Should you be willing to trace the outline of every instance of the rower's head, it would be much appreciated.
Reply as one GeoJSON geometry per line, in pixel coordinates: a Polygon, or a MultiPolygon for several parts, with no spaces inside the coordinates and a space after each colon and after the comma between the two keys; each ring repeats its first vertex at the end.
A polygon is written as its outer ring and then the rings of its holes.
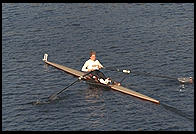
{"type": "Polygon", "coordinates": [[[90,59],[94,61],[96,60],[96,52],[95,51],[91,51],[90,54],[90,59]]]}

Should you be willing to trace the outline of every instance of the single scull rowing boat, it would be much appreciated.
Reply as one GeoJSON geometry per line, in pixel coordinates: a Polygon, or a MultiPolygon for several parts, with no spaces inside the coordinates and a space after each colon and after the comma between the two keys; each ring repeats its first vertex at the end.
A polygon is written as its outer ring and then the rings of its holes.
{"type": "MultiPolygon", "coordinates": [[[[131,96],[137,97],[141,99],[145,100],[158,104],[159,104],[161,103],[157,100],[142,94],[127,88],[122,86],[116,85],[108,85],[108,87],[114,90],[122,92],[126,94],[133,95],[131,96]]],[[[72,75],[76,77],[81,77],[85,75],[87,73],[79,71],[65,66],[61,65],[51,62],[48,61],[47,58],[48,55],[46,54],[45,53],[43,61],[47,64],[52,66],[56,68],[72,75]]],[[[88,79],[84,79],[82,80],[86,80],[88,79]]]]}

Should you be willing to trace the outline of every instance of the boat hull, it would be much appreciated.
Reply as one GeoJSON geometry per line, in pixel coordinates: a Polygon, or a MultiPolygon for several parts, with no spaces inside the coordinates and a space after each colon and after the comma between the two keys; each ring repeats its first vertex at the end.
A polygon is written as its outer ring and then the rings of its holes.
{"type": "MultiPolygon", "coordinates": [[[[128,94],[135,97],[145,100],[158,104],[159,104],[161,103],[157,100],[142,94],[127,88],[122,86],[116,85],[108,85],[108,87],[112,89],[123,93],[128,94]]],[[[61,65],[45,60],[44,62],[47,64],[52,66],[56,68],[72,75],[76,77],[79,77],[84,75],[87,74],[81,71],[76,70],[65,66],[61,65]]]]}

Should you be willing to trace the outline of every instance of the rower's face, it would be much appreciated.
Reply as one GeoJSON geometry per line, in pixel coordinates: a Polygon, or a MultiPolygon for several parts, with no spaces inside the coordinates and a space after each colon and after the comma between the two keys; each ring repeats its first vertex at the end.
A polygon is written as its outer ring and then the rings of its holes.
{"type": "Polygon", "coordinates": [[[91,60],[95,61],[96,59],[96,55],[91,55],[90,59],[91,57],[91,60]]]}

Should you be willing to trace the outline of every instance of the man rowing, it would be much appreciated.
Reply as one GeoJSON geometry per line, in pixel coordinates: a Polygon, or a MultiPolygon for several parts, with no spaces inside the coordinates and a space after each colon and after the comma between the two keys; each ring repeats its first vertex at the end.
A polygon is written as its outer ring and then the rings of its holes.
{"type": "Polygon", "coordinates": [[[86,61],[82,68],[82,71],[87,72],[92,72],[89,75],[91,79],[95,80],[96,82],[100,82],[100,83],[108,85],[109,84],[113,84],[120,85],[120,83],[115,82],[111,80],[112,79],[106,77],[100,70],[102,67],[103,69],[103,65],[98,61],[100,60],[96,60],[96,53],[95,51],[91,51],[90,54],[90,59],[86,61]]]}

